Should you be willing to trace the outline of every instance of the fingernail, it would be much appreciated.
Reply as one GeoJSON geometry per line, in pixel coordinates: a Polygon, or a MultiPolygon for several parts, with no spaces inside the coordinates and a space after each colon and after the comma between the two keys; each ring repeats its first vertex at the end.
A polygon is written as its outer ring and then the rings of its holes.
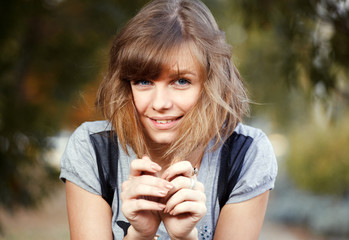
{"type": "Polygon", "coordinates": [[[158,206],[159,210],[163,210],[166,206],[162,204],[159,203],[158,206]]]}
{"type": "Polygon", "coordinates": [[[155,171],[160,171],[161,169],[161,168],[158,164],[154,163],[151,163],[151,169],[155,171]]]}
{"type": "Polygon", "coordinates": [[[168,175],[168,171],[165,171],[162,176],[163,179],[166,179],[168,175]]]}
{"type": "Polygon", "coordinates": [[[172,183],[168,182],[170,183],[166,183],[165,186],[165,188],[168,190],[170,190],[174,187],[172,183]]]}
{"type": "Polygon", "coordinates": [[[161,190],[160,189],[159,193],[161,196],[165,196],[167,193],[167,191],[161,190]]]}

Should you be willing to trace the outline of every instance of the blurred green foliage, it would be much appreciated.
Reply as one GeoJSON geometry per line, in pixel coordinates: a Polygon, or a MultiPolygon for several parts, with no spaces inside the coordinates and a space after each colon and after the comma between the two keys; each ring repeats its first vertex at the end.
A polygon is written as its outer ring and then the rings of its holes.
{"type": "Polygon", "coordinates": [[[34,206],[40,198],[53,190],[54,184],[58,182],[58,170],[52,167],[44,155],[52,146],[48,137],[56,135],[60,131],[68,109],[72,108],[72,100],[79,94],[79,90],[87,83],[99,78],[98,74],[105,65],[108,56],[107,51],[110,40],[120,25],[126,21],[140,3],[136,1],[91,1],[74,0],[70,1],[50,0],[13,0],[2,2],[0,8],[0,155],[0,203],[5,209],[10,210],[17,206],[34,206]]]}
{"type": "MultiPolygon", "coordinates": [[[[239,6],[245,17],[244,22],[246,28],[251,29],[256,28],[263,33],[271,31],[273,35],[269,44],[278,49],[280,58],[280,67],[286,80],[291,84],[299,85],[299,78],[303,73],[307,79],[313,86],[319,83],[324,84],[328,91],[334,90],[348,98],[346,90],[344,93],[338,84],[337,73],[334,68],[338,66],[344,67],[349,66],[349,49],[348,45],[349,35],[349,7],[347,1],[296,0],[292,1],[280,0],[237,0],[239,6]]],[[[346,77],[348,77],[348,69],[346,69],[346,77]]],[[[269,45],[264,45],[266,49],[269,45]]]]}
{"type": "MultiPolygon", "coordinates": [[[[120,28],[147,0],[12,0],[2,2],[0,8],[0,205],[10,210],[17,206],[32,206],[44,195],[52,191],[54,185],[57,181],[58,172],[45,157],[45,153],[52,147],[48,137],[56,135],[60,130],[86,85],[101,79],[103,70],[106,66],[111,39],[120,28]]],[[[344,118],[343,112],[348,108],[349,90],[349,14],[347,1],[317,0],[296,0],[292,1],[280,0],[204,0],[212,11],[222,29],[226,31],[227,39],[233,46],[234,58],[251,92],[252,99],[263,106],[254,105],[254,115],[263,116],[273,123],[274,130],[286,133],[298,133],[290,139],[292,145],[290,170],[299,174],[293,174],[298,183],[317,191],[317,183],[310,183],[314,180],[325,182],[334,175],[328,172],[335,172],[344,179],[333,181],[345,183],[347,178],[340,174],[342,161],[333,159],[343,159],[345,155],[345,146],[335,151],[337,144],[343,146],[345,142],[344,130],[338,138],[329,126],[324,132],[319,133],[305,125],[316,100],[326,109],[326,114],[320,117],[327,119],[329,124],[344,118]],[[301,133],[315,136],[307,141],[309,148],[321,148],[322,156],[315,178],[306,179],[301,173],[300,168],[308,169],[304,157],[310,161],[316,161],[307,149],[298,149],[299,137],[301,133]],[[295,149],[304,155],[293,155],[295,149]],[[322,140],[327,135],[333,142],[322,140]],[[321,168],[322,164],[334,169],[321,168]]],[[[343,192],[345,187],[340,184],[342,190],[336,189],[333,193],[343,192]]]]}
{"type": "Polygon", "coordinates": [[[340,117],[342,110],[348,107],[349,99],[349,10],[348,1],[314,0],[296,0],[292,1],[282,0],[237,0],[235,1],[226,1],[225,11],[223,24],[225,29],[228,29],[227,36],[231,40],[237,54],[237,59],[244,77],[249,86],[253,100],[266,105],[261,108],[257,105],[254,110],[259,114],[266,114],[274,123],[277,129],[287,129],[290,125],[299,123],[299,116],[305,115],[312,107],[313,97],[319,93],[314,90],[318,87],[325,89],[321,95],[328,106],[333,118],[340,117]],[[295,96],[298,101],[301,93],[305,98],[304,104],[294,106],[295,96]],[[243,40],[240,35],[244,35],[243,40]]]}
{"type": "Polygon", "coordinates": [[[280,132],[289,137],[290,148],[286,157],[288,172],[297,185],[310,191],[341,196],[349,193],[348,171],[349,153],[347,149],[349,137],[349,132],[346,124],[349,108],[349,1],[313,0],[296,0],[292,1],[280,0],[237,0],[235,1],[225,1],[222,20],[224,27],[227,31],[227,36],[235,48],[235,59],[250,90],[252,99],[258,103],[253,105],[253,113],[259,117],[263,116],[268,121],[272,122],[272,131],[280,132]]]}
{"type": "Polygon", "coordinates": [[[328,194],[340,196],[346,196],[349,192],[349,153],[348,149],[349,143],[349,126],[347,122],[349,115],[348,113],[345,118],[325,127],[320,125],[315,122],[305,124],[296,130],[293,131],[290,137],[291,145],[290,153],[288,157],[287,166],[291,176],[301,188],[320,194],[328,194]]]}

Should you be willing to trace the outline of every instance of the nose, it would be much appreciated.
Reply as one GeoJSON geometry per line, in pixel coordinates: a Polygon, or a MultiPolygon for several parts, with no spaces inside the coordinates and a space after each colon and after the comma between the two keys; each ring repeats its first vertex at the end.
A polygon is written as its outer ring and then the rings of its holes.
{"type": "Polygon", "coordinates": [[[157,111],[159,111],[169,109],[172,107],[172,101],[170,92],[164,87],[160,86],[162,87],[156,87],[154,90],[154,92],[152,102],[152,108],[157,111]]]}

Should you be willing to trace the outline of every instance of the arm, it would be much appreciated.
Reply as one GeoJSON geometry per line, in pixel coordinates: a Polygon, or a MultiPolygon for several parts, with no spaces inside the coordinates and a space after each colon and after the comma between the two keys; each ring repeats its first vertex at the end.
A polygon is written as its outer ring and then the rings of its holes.
{"type": "Polygon", "coordinates": [[[108,240],[112,240],[113,238],[111,222],[112,216],[112,212],[110,207],[106,201],[100,196],[89,192],[81,188],[69,181],[66,181],[66,190],[67,206],[69,223],[70,231],[70,239],[75,240],[79,240],[81,239],[86,240],[93,239],[108,240]]]}
{"type": "MultiPolygon", "coordinates": [[[[162,179],[147,175],[142,175],[143,170],[150,172],[154,170],[148,169],[151,165],[150,159],[133,161],[131,169],[130,179],[123,183],[121,196],[122,204],[122,211],[131,224],[125,239],[152,239],[154,236],[148,237],[148,235],[154,235],[160,222],[157,215],[156,211],[161,210],[166,206],[155,201],[150,201],[144,198],[139,198],[140,196],[147,195],[158,197],[162,195],[166,195],[167,191],[166,187],[170,183],[162,179]],[[149,231],[150,229],[151,233],[145,236],[141,235],[149,231]]],[[[73,240],[88,240],[90,239],[113,240],[112,225],[112,212],[110,207],[106,201],[100,196],[89,192],[67,180],[66,185],[67,204],[70,232],[70,238],[73,240]]]]}
{"type": "Polygon", "coordinates": [[[262,226],[267,206],[268,199],[269,195],[269,191],[264,192],[264,193],[244,202],[232,204],[226,204],[222,209],[220,214],[215,232],[214,239],[219,240],[230,239],[228,240],[240,239],[253,240],[257,240],[259,236],[262,226]]]}

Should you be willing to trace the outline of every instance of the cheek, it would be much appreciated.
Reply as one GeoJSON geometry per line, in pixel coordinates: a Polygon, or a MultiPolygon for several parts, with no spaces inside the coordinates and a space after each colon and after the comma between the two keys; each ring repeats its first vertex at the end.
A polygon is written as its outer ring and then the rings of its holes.
{"type": "Polygon", "coordinates": [[[135,106],[138,113],[138,114],[143,113],[144,113],[147,107],[147,98],[146,98],[141,94],[133,94],[133,101],[135,106]]]}
{"type": "Polygon", "coordinates": [[[177,99],[177,105],[181,107],[182,110],[187,111],[191,110],[198,101],[200,96],[201,95],[197,92],[192,92],[189,94],[184,95],[186,96],[182,96],[177,99]]]}

